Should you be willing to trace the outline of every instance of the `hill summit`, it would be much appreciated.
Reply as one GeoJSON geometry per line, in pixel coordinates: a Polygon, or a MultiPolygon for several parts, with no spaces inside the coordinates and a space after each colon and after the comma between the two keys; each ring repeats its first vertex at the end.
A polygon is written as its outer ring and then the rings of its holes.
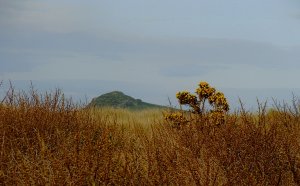
{"type": "Polygon", "coordinates": [[[140,99],[136,99],[127,95],[120,91],[112,91],[114,92],[107,93],[100,96],[92,99],[88,106],[93,107],[104,107],[123,108],[133,110],[149,109],[160,108],[166,108],[166,107],[159,105],[144,102],[140,99]]]}

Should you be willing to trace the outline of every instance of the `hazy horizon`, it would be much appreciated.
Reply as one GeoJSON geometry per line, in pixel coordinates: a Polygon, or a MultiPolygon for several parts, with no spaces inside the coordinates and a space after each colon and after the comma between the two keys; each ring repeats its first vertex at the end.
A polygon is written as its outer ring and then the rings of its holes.
{"type": "Polygon", "coordinates": [[[206,81],[219,90],[223,91],[233,105],[237,105],[239,96],[249,107],[256,106],[256,98],[263,100],[274,98],[280,100],[291,100],[293,93],[300,97],[300,85],[297,81],[300,77],[300,2],[295,0],[282,1],[278,0],[250,0],[238,1],[234,0],[220,1],[189,0],[185,1],[173,0],[160,1],[156,0],[150,1],[131,0],[125,1],[115,0],[109,1],[47,0],[43,1],[29,0],[0,0],[0,79],[7,83],[10,79],[16,87],[21,89],[28,88],[31,80],[37,90],[46,91],[61,88],[68,96],[72,96],[76,100],[90,100],[94,97],[115,90],[119,90],[129,95],[152,103],[166,105],[169,97],[176,103],[175,95],[177,91],[186,90],[193,92],[199,81],[206,81]]]}

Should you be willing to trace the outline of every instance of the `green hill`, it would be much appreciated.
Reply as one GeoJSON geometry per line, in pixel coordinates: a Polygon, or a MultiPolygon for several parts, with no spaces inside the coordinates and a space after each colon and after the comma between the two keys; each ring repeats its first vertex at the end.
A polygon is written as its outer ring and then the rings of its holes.
{"type": "Polygon", "coordinates": [[[117,91],[112,91],[114,92],[107,93],[100,96],[92,99],[88,106],[91,107],[107,107],[120,108],[124,108],[132,110],[152,109],[159,108],[159,109],[164,108],[168,108],[160,105],[157,105],[144,102],[143,101],[139,99],[135,99],[129,96],[124,94],[123,92],[117,91]]]}

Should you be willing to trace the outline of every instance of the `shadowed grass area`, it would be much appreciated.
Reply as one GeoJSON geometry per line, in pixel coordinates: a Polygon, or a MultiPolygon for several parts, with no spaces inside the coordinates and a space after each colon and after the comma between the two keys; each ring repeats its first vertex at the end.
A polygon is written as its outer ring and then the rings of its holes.
{"type": "Polygon", "coordinates": [[[33,88],[28,92],[17,93],[11,88],[7,93],[0,106],[0,185],[104,185],[108,184],[115,185],[277,185],[300,185],[300,179],[300,116],[285,104],[269,111],[260,106],[257,113],[249,113],[242,109],[238,112],[225,115],[224,125],[214,125],[214,120],[198,120],[178,128],[174,127],[163,119],[163,110],[148,110],[137,112],[120,109],[105,108],[99,109],[89,109],[73,104],[71,100],[66,99],[61,91],[57,90],[51,93],[38,94],[33,88]]]}

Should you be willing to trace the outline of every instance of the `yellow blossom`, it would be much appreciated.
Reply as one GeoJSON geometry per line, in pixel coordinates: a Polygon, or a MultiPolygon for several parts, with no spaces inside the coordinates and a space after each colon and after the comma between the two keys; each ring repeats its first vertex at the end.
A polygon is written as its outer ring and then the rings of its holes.
{"type": "Polygon", "coordinates": [[[186,91],[182,91],[184,92],[178,92],[176,95],[177,99],[178,99],[180,104],[196,104],[197,100],[196,96],[191,94],[188,92],[186,91]]]}
{"type": "Polygon", "coordinates": [[[199,84],[199,88],[196,89],[196,93],[198,94],[200,100],[201,99],[206,99],[208,98],[215,93],[216,89],[215,91],[215,88],[211,87],[210,86],[207,82],[200,82],[199,84]]]}
{"type": "MultiPolygon", "coordinates": [[[[208,116],[208,119],[212,119],[214,123],[219,124],[225,123],[225,115],[228,110],[229,112],[229,105],[227,101],[227,100],[222,92],[216,92],[216,89],[212,87],[206,82],[201,82],[200,81],[199,86],[196,90],[196,92],[197,96],[192,94],[187,91],[177,92],[176,96],[178,100],[181,105],[188,105],[192,110],[190,111],[194,114],[199,114],[200,117],[207,116],[208,116]],[[211,109],[210,110],[206,110],[205,108],[206,104],[205,104],[207,100],[210,105],[211,109]]],[[[183,115],[182,113],[171,113],[166,116],[165,119],[172,122],[174,124],[178,126],[185,124],[189,122],[183,115]]]]}

